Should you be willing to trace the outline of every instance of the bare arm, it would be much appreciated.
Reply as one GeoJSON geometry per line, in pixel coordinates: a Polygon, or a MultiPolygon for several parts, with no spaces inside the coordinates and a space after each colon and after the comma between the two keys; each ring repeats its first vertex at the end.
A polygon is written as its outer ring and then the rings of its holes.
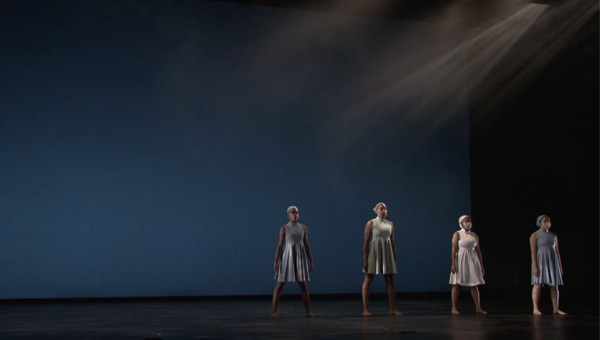
{"type": "Polygon", "coordinates": [[[556,250],[558,257],[559,264],[561,272],[562,274],[563,272],[562,262],[558,246],[558,239],[555,235],[556,249],[556,250]]]}
{"type": "Polygon", "coordinates": [[[392,226],[392,231],[390,237],[391,244],[393,252],[393,257],[394,255],[395,262],[397,262],[396,247],[395,243],[394,232],[393,223],[390,222],[392,226]]]}
{"type": "Polygon", "coordinates": [[[276,273],[278,270],[278,261],[279,257],[280,257],[284,239],[285,239],[285,227],[281,227],[279,235],[279,239],[276,251],[273,269],[276,273]]]}
{"type": "Polygon", "coordinates": [[[530,238],[530,243],[531,257],[533,272],[534,276],[537,277],[539,276],[539,269],[537,259],[537,237],[535,233],[533,233],[530,238]]]}
{"type": "Polygon", "coordinates": [[[373,225],[372,221],[368,221],[365,227],[364,234],[363,258],[363,267],[365,271],[366,272],[368,268],[368,261],[369,253],[370,249],[369,248],[373,225]]]}
{"type": "Polygon", "coordinates": [[[480,262],[481,267],[482,271],[482,275],[486,274],[485,273],[485,271],[482,258],[482,252],[481,252],[479,239],[477,234],[473,233],[476,238],[477,241],[475,249],[477,255],[480,262]]]}
{"type": "Polygon", "coordinates": [[[451,271],[452,273],[456,273],[457,269],[456,264],[456,259],[458,246],[459,236],[458,232],[453,233],[452,242],[452,248],[451,267],[451,271]]]}
{"type": "Polygon", "coordinates": [[[304,238],[304,244],[307,256],[309,258],[310,264],[310,271],[312,272],[314,269],[314,264],[311,252],[310,246],[308,240],[308,229],[309,228],[305,227],[304,238]]]}

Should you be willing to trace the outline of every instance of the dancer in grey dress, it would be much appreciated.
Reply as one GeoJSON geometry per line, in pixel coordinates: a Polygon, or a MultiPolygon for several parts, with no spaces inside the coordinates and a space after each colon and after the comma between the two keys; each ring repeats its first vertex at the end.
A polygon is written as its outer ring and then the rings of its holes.
{"type": "Polygon", "coordinates": [[[305,306],[307,317],[313,317],[310,307],[309,293],[305,282],[310,280],[309,272],[314,269],[313,259],[308,241],[308,230],[305,225],[298,223],[299,215],[298,207],[290,206],[287,210],[289,219],[289,223],[281,227],[280,232],[278,245],[276,251],[274,264],[275,278],[277,282],[273,291],[272,318],[278,318],[277,309],[283,286],[288,282],[297,282],[300,288],[301,293],[305,306]],[[310,263],[307,262],[307,256],[310,263]]]}
{"type": "Polygon", "coordinates": [[[308,262],[306,256],[307,254],[304,242],[304,237],[306,233],[306,226],[302,224],[290,222],[283,226],[285,237],[285,245],[282,253],[279,259],[278,269],[275,275],[278,282],[304,282],[310,280],[308,262]]]}
{"type": "Polygon", "coordinates": [[[554,314],[564,315],[565,313],[559,309],[559,295],[558,286],[563,285],[562,274],[562,267],[558,245],[558,241],[556,235],[548,230],[551,226],[551,221],[549,217],[545,215],[541,215],[537,217],[536,223],[540,228],[530,236],[530,243],[532,264],[531,269],[532,298],[533,304],[533,314],[538,315],[542,314],[539,308],[539,300],[541,293],[542,286],[546,285],[550,286],[551,297],[554,314]]]}
{"type": "Polygon", "coordinates": [[[455,232],[452,239],[452,263],[449,283],[453,285],[451,293],[452,314],[458,315],[457,305],[460,287],[465,286],[471,287],[471,292],[476,308],[476,313],[481,314],[488,314],[481,308],[478,286],[485,283],[484,277],[484,270],[481,251],[479,245],[479,240],[477,234],[471,231],[472,225],[469,215],[463,215],[458,220],[461,229],[455,232]]]}
{"type": "Polygon", "coordinates": [[[363,271],[365,274],[362,290],[363,310],[363,316],[371,316],[368,306],[370,291],[370,286],[374,278],[375,274],[383,274],[386,282],[391,315],[402,315],[395,307],[395,291],[393,279],[393,275],[397,272],[396,261],[396,251],[394,237],[394,227],[392,222],[385,219],[387,216],[387,207],[384,202],[379,202],[373,210],[377,213],[377,217],[368,221],[365,228],[364,234],[365,238],[363,250],[364,254],[363,265],[363,271]]]}

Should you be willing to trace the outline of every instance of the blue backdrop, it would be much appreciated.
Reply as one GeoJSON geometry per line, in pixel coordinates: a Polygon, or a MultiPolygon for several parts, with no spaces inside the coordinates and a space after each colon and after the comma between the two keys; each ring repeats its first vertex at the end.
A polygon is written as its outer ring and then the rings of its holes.
{"type": "MultiPolygon", "coordinates": [[[[0,146],[0,223],[0,298],[117,297],[270,294],[274,285],[272,265],[280,226],[287,222],[286,207],[293,204],[300,208],[300,221],[308,225],[315,266],[308,289],[313,293],[359,293],[362,282],[362,247],[364,226],[378,200],[388,203],[389,219],[395,222],[399,269],[395,279],[398,291],[436,291],[448,289],[451,238],[458,216],[470,211],[468,109],[461,72],[440,72],[439,44],[428,40],[427,25],[329,13],[201,1],[155,2],[142,1],[54,2],[4,1],[0,6],[0,146]]],[[[460,54],[443,60],[445,70],[460,62],[460,54]]],[[[372,289],[383,290],[384,281],[377,279],[372,289]]],[[[295,286],[284,291],[298,293],[295,286]]]]}

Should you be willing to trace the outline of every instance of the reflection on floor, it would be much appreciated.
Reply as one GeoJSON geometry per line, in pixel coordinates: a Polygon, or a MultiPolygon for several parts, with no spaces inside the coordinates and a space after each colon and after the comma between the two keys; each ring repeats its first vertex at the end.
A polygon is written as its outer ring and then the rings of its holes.
{"type": "Polygon", "coordinates": [[[0,304],[0,339],[6,340],[17,339],[276,339],[299,338],[322,339],[434,339],[470,340],[474,339],[545,340],[549,339],[570,340],[599,339],[598,310],[572,312],[566,317],[552,316],[547,308],[543,311],[549,313],[539,317],[532,316],[528,301],[518,304],[500,298],[493,300],[483,300],[483,307],[487,309],[488,315],[475,315],[473,305],[467,293],[460,301],[461,315],[452,317],[449,312],[449,297],[398,298],[398,307],[405,315],[398,317],[388,316],[385,297],[375,296],[371,302],[371,311],[375,315],[367,318],[361,316],[361,302],[359,296],[347,296],[342,298],[312,297],[312,308],[316,318],[310,319],[304,318],[304,307],[299,296],[283,296],[279,310],[280,320],[270,320],[270,302],[267,298],[233,299],[185,299],[53,301],[16,302],[4,301],[0,304]]]}

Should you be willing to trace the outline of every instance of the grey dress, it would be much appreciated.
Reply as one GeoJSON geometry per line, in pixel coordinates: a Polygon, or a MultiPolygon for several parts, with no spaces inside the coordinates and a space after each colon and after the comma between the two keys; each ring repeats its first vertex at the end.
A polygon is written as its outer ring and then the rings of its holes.
{"type": "Polygon", "coordinates": [[[562,274],[562,269],[558,251],[556,247],[557,239],[555,234],[547,230],[540,228],[535,234],[537,238],[537,260],[539,272],[539,276],[535,278],[533,271],[533,264],[532,262],[531,279],[531,285],[537,284],[554,286],[563,285],[562,274]]]}
{"type": "Polygon", "coordinates": [[[279,259],[279,267],[274,279],[280,282],[302,282],[310,280],[309,274],[309,270],[304,241],[304,237],[306,230],[306,226],[302,224],[290,222],[284,226],[285,230],[285,244],[281,255],[279,259]]]}

